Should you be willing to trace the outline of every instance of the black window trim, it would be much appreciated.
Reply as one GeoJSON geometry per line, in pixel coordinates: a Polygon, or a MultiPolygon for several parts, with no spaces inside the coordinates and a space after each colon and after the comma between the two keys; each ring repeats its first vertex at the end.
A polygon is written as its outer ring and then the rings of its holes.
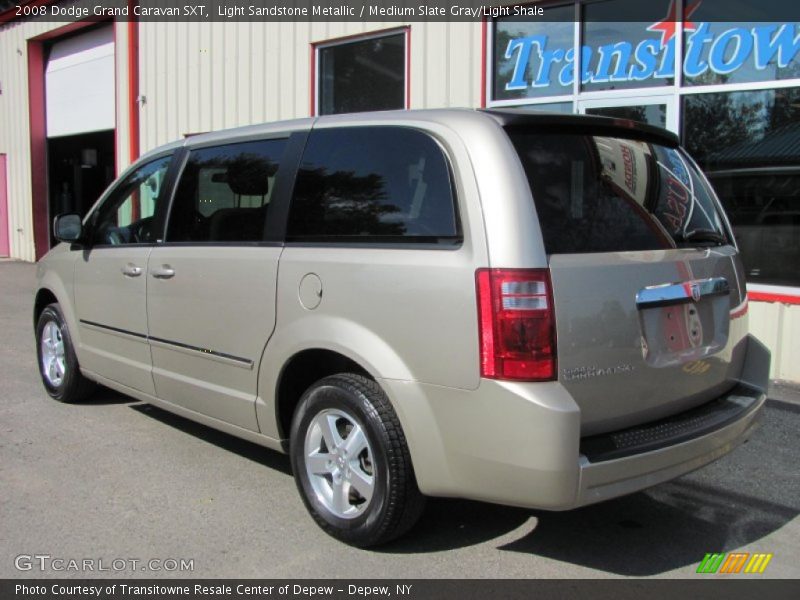
{"type": "Polygon", "coordinates": [[[732,246],[738,250],[738,244],[735,237],[734,230],[729,217],[715,189],[711,183],[706,173],[683,146],[678,147],[679,154],[695,169],[702,182],[709,193],[712,202],[722,223],[722,228],[727,239],[727,244],[732,246]]]}
{"type": "Polygon", "coordinates": [[[399,241],[400,237],[394,236],[381,242],[376,236],[345,236],[335,239],[324,239],[324,236],[319,236],[319,239],[296,241],[287,240],[283,246],[291,248],[316,248],[339,249],[370,249],[393,250],[433,250],[450,251],[460,249],[463,245],[463,238],[450,237],[419,236],[408,242],[399,241]],[[420,241],[420,239],[432,239],[437,241],[420,241]]]}

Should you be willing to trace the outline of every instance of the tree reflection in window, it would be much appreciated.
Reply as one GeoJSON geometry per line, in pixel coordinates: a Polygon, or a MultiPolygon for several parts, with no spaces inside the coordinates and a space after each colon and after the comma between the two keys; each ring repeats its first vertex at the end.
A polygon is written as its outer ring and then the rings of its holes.
{"type": "MultiPolygon", "coordinates": [[[[373,235],[403,235],[406,231],[404,224],[399,222],[384,222],[384,217],[400,211],[398,207],[388,202],[385,179],[375,172],[360,176],[351,171],[338,171],[330,172],[323,167],[312,169],[304,169],[299,178],[295,198],[294,214],[303,214],[303,222],[302,227],[310,231],[316,231],[323,235],[334,236],[373,235]]],[[[300,223],[292,223],[296,228],[300,223]]]]}
{"type": "Polygon", "coordinates": [[[800,235],[800,88],[776,89],[687,95],[683,100],[684,128],[684,142],[688,150],[706,172],[729,216],[749,281],[777,285],[800,286],[800,245],[797,240],[800,235]]]}
{"type": "Polygon", "coordinates": [[[275,180],[286,142],[283,138],[229,144],[192,150],[176,191],[167,229],[167,241],[200,243],[217,242],[262,242],[275,180]]]}

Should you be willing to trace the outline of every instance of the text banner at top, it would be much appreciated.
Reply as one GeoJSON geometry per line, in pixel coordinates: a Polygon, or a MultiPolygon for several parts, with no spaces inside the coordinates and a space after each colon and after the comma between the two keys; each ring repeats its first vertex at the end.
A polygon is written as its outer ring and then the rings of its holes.
{"type": "MultiPolygon", "coordinates": [[[[260,21],[294,22],[331,21],[359,22],[480,21],[500,18],[549,22],[564,22],[564,4],[549,1],[513,3],[506,0],[401,0],[397,1],[359,0],[193,0],[188,2],[156,0],[79,0],[75,2],[21,0],[17,2],[0,0],[0,23],[18,19],[37,19],[53,21],[100,20],[110,19],[150,21],[237,22],[260,21]]],[[[703,21],[744,22],[800,21],[800,2],[783,0],[702,0],[689,3],[685,10],[694,12],[703,4],[703,21]]],[[[645,2],[631,2],[627,0],[609,0],[603,3],[603,10],[585,16],[580,2],[574,2],[574,20],[644,22],[679,21],[678,0],[656,0],[645,2]]],[[[687,23],[692,15],[687,12],[687,23]]]]}

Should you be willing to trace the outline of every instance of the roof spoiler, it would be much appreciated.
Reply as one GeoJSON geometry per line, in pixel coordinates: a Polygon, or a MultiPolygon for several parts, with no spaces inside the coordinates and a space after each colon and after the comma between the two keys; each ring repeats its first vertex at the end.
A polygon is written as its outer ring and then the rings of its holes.
{"type": "Polygon", "coordinates": [[[627,119],[589,115],[581,115],[547,112],[534,112],[524,109],[479,109],[492,117],[504,128],[511,130],[533,130],[544,133],[576,133],[614,136],[650,142],[670,147],[677,147],[680,143],[677,135],[666,129],[627,119]]]}

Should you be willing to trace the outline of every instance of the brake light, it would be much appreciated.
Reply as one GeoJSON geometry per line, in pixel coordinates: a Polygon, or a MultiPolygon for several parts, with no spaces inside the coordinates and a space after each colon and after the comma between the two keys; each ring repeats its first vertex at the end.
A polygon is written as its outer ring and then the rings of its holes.
{"type": "Polygon", "coordinates": [[[556,376],[556,353],[555,320],[549,269],[479,269],[476,273],[476,280],[479,321],[481,376],[485,378],[530,381],[554,380],[556,376]]]}

